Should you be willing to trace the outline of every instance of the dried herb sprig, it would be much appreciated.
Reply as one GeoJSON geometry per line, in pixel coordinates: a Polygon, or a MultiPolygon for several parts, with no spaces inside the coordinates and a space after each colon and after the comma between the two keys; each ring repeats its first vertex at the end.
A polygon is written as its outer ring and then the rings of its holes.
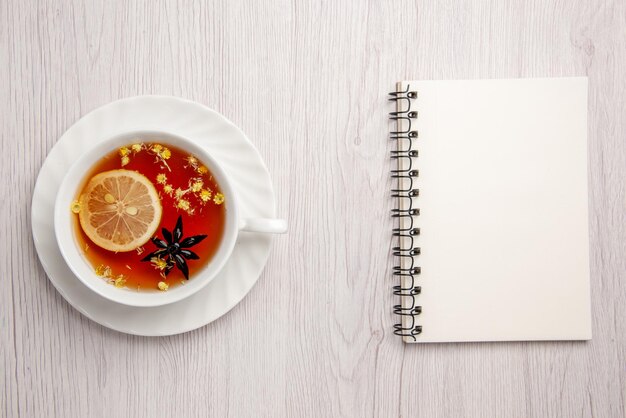
{"type": "Polygon", "coordinates": [[[195,260],[200,259],[198,255],[189,249],[205,239],[208,235],[199,235],[183,238],[183,229],[182,216],[179,216],[174,228],[170,233],[166,228],[162,228],[163,240],[155,236],[150,240],[156,245],[157,249],[144,257],[141,261],[152,261],[155,259],[166,263],[161,269],[166,277],[175,266],[181,271],[187,280],[189,279],[189,270],[186,260],[195,260]]]}

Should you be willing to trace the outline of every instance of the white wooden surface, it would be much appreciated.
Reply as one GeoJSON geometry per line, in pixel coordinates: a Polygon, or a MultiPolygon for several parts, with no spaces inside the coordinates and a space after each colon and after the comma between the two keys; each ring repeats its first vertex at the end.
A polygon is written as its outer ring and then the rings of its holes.
{"type": "Polygon", "coordinates": [[[626,415],[626,5],[618,1],[325,1],[53,1],[5,0],[0,3],[0,114],[1,152],[0,355],[0,417],[165,416],[373,416],[614,417],[626,415]],[[554,76],[589,75],[589,137],[592,281],[594,339],[588,343],[493,343],[405,346],[392,334],[390,237],[388,157],[386,92],[400,79],[554,76]],[[246,299],[222,319],[200,330],[169,338],[142,338],[116,333],[87,320],[69,306],[49,283],[36,257],[30,231],[29,207],[38,170],[57,138],[84,113],[112,100],[137,94],[170,94],[197,100],[221,112],[242,128],[258,147],[274,177],[279,212],[290,219],[290,235],[277,238],[264,274],[246,299]]]}

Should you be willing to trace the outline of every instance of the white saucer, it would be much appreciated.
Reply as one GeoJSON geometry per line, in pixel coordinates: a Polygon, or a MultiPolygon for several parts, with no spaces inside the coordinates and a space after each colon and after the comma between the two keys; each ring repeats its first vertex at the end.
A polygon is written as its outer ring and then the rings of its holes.
{"type": "Polygon", "coordinates": [[[223,315],[243,299],[258,279],[268,258],[271,239],[269,234],[241,233],[230,259],[220,273],[209,285],[193,296],[169,305],[150,308],[140,308],[121,305],[98,296],[81,283],[72,273],[63,259],[56,243],[53,219],[55,197],[65,172],[80,155],[102,140],[126,132],[144,130],[165,131],[192,139],[207,149],[227,173],[237,194],[242,218],[275,218],[275,201],[269,173],[255,147],[238,128],[220,114],[200,104],[178,98],[162,96],[140,96],[112,102],[89,113],[73,125],[55,145],[41,168],[34,191],[32,206],[32,226],[35,246],[47,275],[60,294],[81,313],[100,324],[118,331],[136,335],[161,336],[182,333],[204,326],[223,315]]]}

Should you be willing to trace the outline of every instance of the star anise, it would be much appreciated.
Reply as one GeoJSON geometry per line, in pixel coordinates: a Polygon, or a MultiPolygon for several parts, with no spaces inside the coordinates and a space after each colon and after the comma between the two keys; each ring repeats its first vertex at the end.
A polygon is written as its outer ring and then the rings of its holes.
{"type": "Polygon", "coordinates": [[[175,266],[181,271],[187,280],[189,279],[189,270],[186,260],[196,260],[200,257],[188,248],[192,247],[205,239],[208,235],[197,235],[189,237],[183,239],[183,231],[182,216],[179,217],[174,228],[171,233],[166,228],[162,228],[162,233],[164,240],[155,236],[150,240],[155,244],[157,249],[144,257],[141,261],[152,261],[156,258],[166,261],[166,265],[163,269],[163,273],[167,276],[175,266]]]}

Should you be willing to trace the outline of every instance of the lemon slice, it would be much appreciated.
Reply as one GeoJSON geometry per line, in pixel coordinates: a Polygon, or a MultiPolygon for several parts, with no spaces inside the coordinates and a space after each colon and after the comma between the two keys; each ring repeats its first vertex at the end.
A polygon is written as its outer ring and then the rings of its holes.
{"type": "Polygon", "coordinates": [[[153,236],[159,225],[162,214],[162,208],[158,193],[151,181],[143,175],[135,171],[120,169],[100,173],[91,178],[80,196],[80,207],[79,218],[81,227],[87,236],[97,245],[109,251],[120,252],[131,251],[143,245],[153,236]]]}

